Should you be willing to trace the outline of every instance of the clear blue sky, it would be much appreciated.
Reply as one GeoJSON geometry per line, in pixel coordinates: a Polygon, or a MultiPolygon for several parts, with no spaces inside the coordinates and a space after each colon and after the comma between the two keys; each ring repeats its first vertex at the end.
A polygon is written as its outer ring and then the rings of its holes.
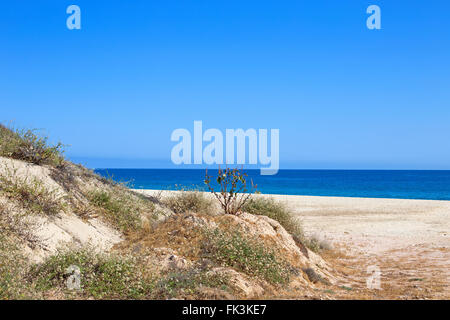
{"type": "Polygon", "coordinates": [[[202,120],[206,128],[280,128],[280,161],[283,168],[450,169],[450,1],[367,1],[347,0],[273,1],[213,0],[135,1],[10,1],[2,3],[0,10],[0,122],[12,121],[19,127],[44,128],[48,135],[69,145],[67,156],[93,167],[170,167],[171,133],[176,128],[192,128],[193,120],[202,120]],[[371,4],[380,5],[382,15],[382,30],[367,30],[365,9],[371,4]],[[66,7],[74,3],[81,7],[82,30],[66,29],[66,7]]]}

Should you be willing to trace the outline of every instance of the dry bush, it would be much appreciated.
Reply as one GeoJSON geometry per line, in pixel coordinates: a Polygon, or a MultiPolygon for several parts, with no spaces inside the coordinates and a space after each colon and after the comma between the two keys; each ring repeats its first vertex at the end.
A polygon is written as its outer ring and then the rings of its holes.
{"type": "MultiPolygon", "coordinates": [[[[29,299],[33,297],[33,293],[31,289],[24,279],[25,277],[26,269],[28,265],[27,261],[21,252],[17,245],[17,239],[12,236],[4,230],[0,230],[0,300],[25,299],[29,299]]],[[[4,223],[4,221],[0,221],[0,225],[4,223]]]]}
{"type": "Polygon", "coordinates": [[[191,212],[200,213],[205,213],[207,214],[213,211],[212,201],[206,197],[204,193],[197,191],[179,191],[178,193],[170,195],[160,201],[174,212],[178,214],[191,212]]]}
{"type": "Polygon", "coordinates": [[[217,228],[213,230],[207,230],[202,246],[205,256],[224,266],[232,267],[251,276],[257,276],[273,284],[282,284],[288,282],[290,277],[291,269],[287,263],[272,250],[268,248],[257,239],[247,237],[238,229],[227,231],[217,228]]]}
{"type": "Polygon", "coordinates": [[[153,298],[157,299],[184,298],[195,298],[200,297],[205,288],[218,289],[226,292],[230,290],[229,285],[229,277],[224,274],[212,274],[204,270],[196,268],[191,268],[186,270],[175,270],[165,275],[157,282],[153,298]]]}
{"type": "Polygon", "coordinates": [[[154,286],[154,280],[146,273],[144,264],[136,257],[130,255],[106,254],[97,253],[91,248],[87,247],[78,249],[69,248],[54,255],[46,259],[43,263],[32,266],[28,274],[28,279],[38,291],[46,292],[56,289],[71,297],[102,299],[141,299],[150,297],[154,286]],[[81,287],[79,291],[75,289],[71,290],[67,289],[68,268],[72,266],[79,268],[80,272],[81,287]]]}
{"type": "Polygon", "coordinates": [[[0,156],[7,157],[28,162],[39,165],[45,164],[53,166],[59,166],[64,161],[63,152],[63,146],[60,142],[55,145],[49,145],[47,137],[39,135],[36,130],[16,130],[0,125],[0,156]]]}
{"type": "Polygon", "coordinates": [[[325,248],[320,244],[323,243],[314,238],[309,238],[305,236],[300,220],[295,218],[285,205],[272,199],[274,198],[257,197],[249,200],[244,207],[244,211],[256,215],[264,215],[280,223],[286,231],[292,235],[295,241],[300,246],[301,250],[303,245],[315,252],[317,252],[325,248]]]}
{"type": "Polygon", "coordinates": [[[209,190],[213,194],[220,204],[225,214],[237,215],[242,213],[242,209],[251,196],[251,192],[256,192],[256,184],[255,186],[251,180],[251,188],[247,190],[247,183],[246,179],[247,175],[237,168],[233,169],[227,168],[223,170],[219,168],[217,176],[214,182],[211,176],[208,175],[208,171],[206,170],[205,178],[204,182],[209,190]],[[216,191],[217,188],[220,191],[216,191]]]}
{"type": "Polygon", "coordinates": [[[63,198],[57,194],[56,190],[51,190],[46,187],[42,181],[34,177],[24,177],[22,178],[17,175],[15,170],[10,170],[6,168],[0,175],[0,192],[7,198],[16,200],[24,209],[31,213],[50,215],[55,215],[65,209],[65,204],[63,198]]]}
{"type": "Polygon", "coordinates": [[[93,206],[94,206],[98,209],[100,214],[113,224],[117,229],[126,232],[134,230],[141,227],[142,223],[140,212],[141,208],[135,201],[130,194],[101,190],[96,190],[88,193],[88,198],[93,206]]]}
{"type": "Polygon", "coordinates": [[[257,197],[249,200],[244,207],[244,211],[256,215],[263,215],[275,220],[281,224],[287,232],[288,231],[292,235],[300,238],[304,238],[304,233],[299,220],[294,217],[289,211],[286,206],[279,202],[276,202],[273,198],[257,197]]]}

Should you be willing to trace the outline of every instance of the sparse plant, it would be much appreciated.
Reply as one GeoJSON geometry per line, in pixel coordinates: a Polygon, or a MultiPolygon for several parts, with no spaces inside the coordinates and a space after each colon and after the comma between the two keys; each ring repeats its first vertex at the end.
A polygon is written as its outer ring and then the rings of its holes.
{"type": "Polygon", "coordinates": [[[28,277],[38,291],[45,291],[51,290],[57,288],[69,296],[73,295],[83,297],[91,297],[95,299],[141,299],[149,296],[154,285],[151,277],[144,272],[143,264],[140,263],[136,257],[112,254],[103,254],[97,253],[91,248],[82,248],[80,249],[72,249],[61,251],[45,260],[43,263],[33,266],[29,272],[28,277]],[[76,266],[80,271],[80,290],[69,290],[66,283],[68,275],[67,271],[70,266],[76,266]]]}
{"type": "Polygon", "coordinates": [[[244,211],[255,215],[263,215],[275,220],[281,224],[287,232],[288,231],[291,235],[301,238],[305,236],[299,220],[294,217],[289,211],[284,204],[276,201],[272,198],[260,197],[254,197],[247,202],[244,207],[244,211]]]}
{"type": "Polygon", "coordinates": [[[310,238],[306,236],[301,225],[301,221],[293,215],[283,203],[275,201],[273,198],[259,197],[254,197],[247,202],[244,207],[244,211],[256,215],[263,215],[275,220],[281,224],[287,232],[291,234],[297,244],[299,244],[301,247],[305,246],[314,252],[318,252],[321,250],[331,249],[331,246],[325,242],[319,240],[315,237],[310,238]]]}
{"type": "MultiPolygon", "coordinates": [[[[89,201],[99,210],[100,210],[104,217],[111,222],[115,227],[124,232],[135,230],[142,226],[141,214],[143,205],[139,203],[139,199],[134,197],[128,192],[116,192],[98,189],[91,191],[87,194],[89,201]]],[[[149,201],[145,204],[150,211],[154,209],[154,204],[149,201]]]]}
{"type": "Polygon", "coordinates": [[[0,125],[0,156],[2,156],[24,161],[39,165],[46,164],[53,166],[60,166],[64,161],[63,153],[64,145],[60,143],[51,146],[48,142],[48,137],[40,135],[36,130],[20,130],[7,128],[3,125],[0,125]]]}
{"type": "Polygon", "coordinates": [[[206,257],[214,260],[222,265],[231,267],[250,275],[256,275],[271,283],[286,283],[290,277],[290,270],[289,265],[277,256],[275,252],[267,248],[256,239],[249,238],[243,235],[241,231],[236,229],[231,231],[223,231],[217,228],[213,230],[208,230],[203,245],[204,253],[206,257]]]}
{"type": "Polygon", "coordinates": [[[0,300],[25,299],[29,299],[33,297],[33,294],[29,287],[24,279],[24,275],[28,264],[27,261],[16,244],[13,238],[1,231],[0,234],[0,300]]]}
{"type": "Polygon", "coordinates": [[[189,191],[181,190],[163,199],[162,202],[164,204],[174,212],[178,214],[190,212],[203,213],[209,213],[212,209],[212,201],[206,197],[204,193],[195,190],[193,191],[189,191]]]}
{"type": "Polygon", "coordinates": [[[208,171],[206,170],[204,182],[209,190],[213,194],[220,204],[225,214],[239,215],[242,211],[242,209],[251,196],[251,193],[256,191],[256,187],[251,179],[251,186],[250,191],[247,187],[247,175],[243,171],[236,168],[234,169],[227,168],[223,170],[219,167],[217,176],[215,179],[219,191],[216,191],[214,187],[216,183],[212,182],[212,177],[208,175],[208,171]]]}
{"type": "Polygon", "coordinates": [[[177,297],[181,295],[196,295],[201,287],[213,288],[217,288],[225,291],[229,290],[229,277],[224,274],[217,274],[209,273],[203,270],[192,268],[185,270],[179,270],[170,272],[157,282],[154,295],[158,299],[165,299],[177,297]]]}
{"type": "Polygon", "coordinates": [[[333,246],[328,240],[324,239],[318,235],[317,234],[313,234],[313,235],[309,237],[309,245],[315,249],[313,250],[314,249],[310,249],[317,252],[320,251],[328,251],[333,250],[333,246]]]}
{"type": "Polygon", "coordinates": [[[65,209],[64,201],[61,196],[59,196],[57,192],[46,187],[42,181],[34,177],[20,177],[15,170],[5,168],[0,175],[0,192],[10,199],[15,199],[26,210],[32,213],[44,214],[49,215],[54,215],[65,209]]]}
{"type": "Polygon", "coordinates": [[[38,224],[26,218],[26,212],[21,212],[17,210],[13,210],[4,203],[0,203],[0,234],[6,237],[19,239],[26,242],[30,247],[34,247],[35,244],[38,240],[36,236],[33,232],[38,224]]]}

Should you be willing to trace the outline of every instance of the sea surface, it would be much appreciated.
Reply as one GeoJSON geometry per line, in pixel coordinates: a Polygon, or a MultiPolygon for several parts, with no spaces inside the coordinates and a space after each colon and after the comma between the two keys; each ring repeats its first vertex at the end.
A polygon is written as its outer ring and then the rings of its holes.
{"type": "MultiPolygon", "coordinates": [[[[417,170],[281,170],[274,176],[261,176],[259,170],[244,170],[248,175],[248,180],[252,180],[257,186],[257,190],[264,194],[304,195],[317,196],[358,197],[412,199],[450,200],[450,170],[423,171],[417,170]]],[[[197,189],[206,190],[203,182],[205,175],[205,169],[97,169],[96,172],[103,176],[108,177],[120,182],[125,182],[131,187],[138,189],[154,189],[173,190],[198,188],[197,189]]],[[[209,175],[217,174],[217,170],[208,170],[209,175]]]]}

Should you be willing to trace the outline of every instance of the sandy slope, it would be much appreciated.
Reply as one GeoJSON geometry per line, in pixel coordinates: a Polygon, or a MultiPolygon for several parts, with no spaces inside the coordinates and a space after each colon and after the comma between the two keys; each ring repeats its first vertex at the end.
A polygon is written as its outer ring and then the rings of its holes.
{"type": "Polygon", "coordinates": [[[316,233],[335,241],[355,242],[359,245],[363,245],[366,252],[379,253],[392,249],[420,244],[438,248],[443,247],[449,248],[450,242],[449,234],[450,230],[450,201],[410,200],[394,199],[328,197],[291,196],[275,195],[276,199],[286,203],[293,211],[301,217],[306,231],[310,233],[316,233]]]}
{"type": "Polygon", "coordinates": [[[449,282],[450,274],[450,201],[356,198],[289,196],[275,195],[276,199],[284,202],[301,218],[306,232],[331,241],[337,246],[345,246],[347,252],[353,257],[347,260],[339,259],[339,263],[346,263],[347,272],[359,278],[361,286],[363,286],[368,265],[375,265],[380,268],[382,276],[381,287],[385,289],[384,295],[379,292],[380,298],[450,298],[449,282]]]}

